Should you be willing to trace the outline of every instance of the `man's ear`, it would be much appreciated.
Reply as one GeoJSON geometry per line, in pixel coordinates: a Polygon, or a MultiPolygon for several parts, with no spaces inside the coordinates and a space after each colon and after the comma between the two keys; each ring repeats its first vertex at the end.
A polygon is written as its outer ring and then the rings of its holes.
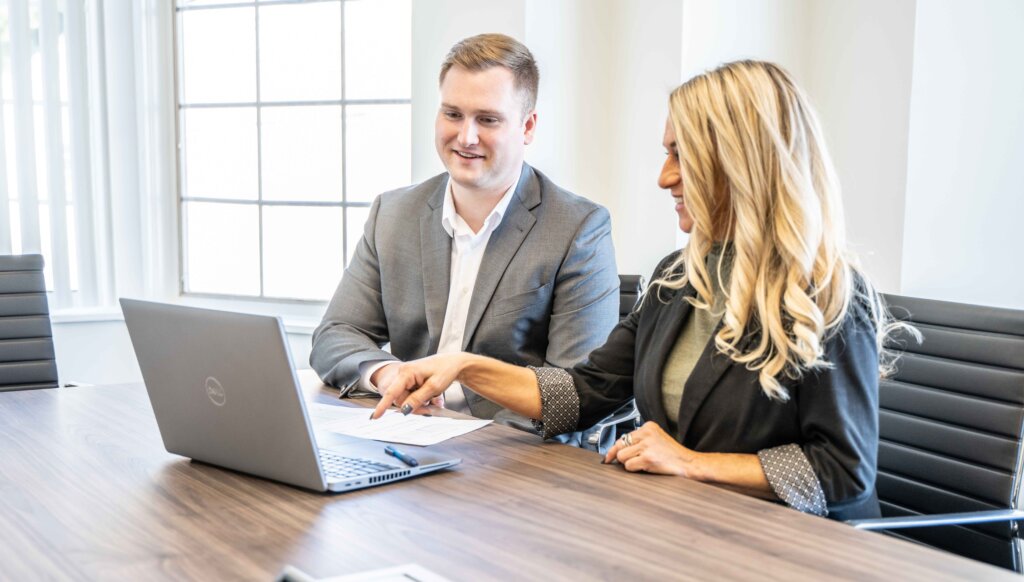
{"type": "Polygon", "coordinates": [[[524,144],[528,145],[534,140],[534,134],[537,122],[537,114],[535,110],[531,110],[525,117],[523,122],[524,136],[524,144]]]}

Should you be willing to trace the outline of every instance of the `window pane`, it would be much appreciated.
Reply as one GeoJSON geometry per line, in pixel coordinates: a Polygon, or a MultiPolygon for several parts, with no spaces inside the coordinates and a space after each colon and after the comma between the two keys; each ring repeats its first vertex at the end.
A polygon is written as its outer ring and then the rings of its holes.
{"type": "Polygon", "coordinates": [[[342,208],[338,207],[315,207],[269,206],[264,208],[264,275],[265,295],[270,297],[322,300],[329,300],[341,277],[343,270],[342,208]]]}
{"type": "Polygon", "coordinates": [[[340,106],[319,106],[303,107],[282,106],[263,108],[261,114],[263,197],[269,200],[342,201],[342,127],[340,106]]]}
{"type": "MultiPolygon", "coordinates": [[[[34,99],[39,100],[43,99],[43,91],[42,84],[43,80],[42,71],[42,63],[40,41],[41,37],[40,24],[41,23],[39,2],[29,2],[29,30],[30,44],[29,49],[31,53],[31,76],[32,94],[34,99]]],[[[23,1],[22,4],[27,3],[23,1]]]]}
{"type": "Polygon", "coordinates": [[[54,287],[53,261],[49,204],[45,203],[40,203],[38,207],[39,217],[40,252],[44,258],[44,267],[43,272],[46,290],[53,291],[54,287]]]}
{"type": "Polygon", "coordinates": [[[257,181],[256,108],[242,108],[220,108],[186,109],[183,115],[182,129],[185,143],[183,192],[184,196],[254,200],[258,198],[257,181]]]}
{"type": "Polygon", "coordinates": [[[20,197],[18,185],[18,167],[16,155],[16,146],[14,125],[15,125],[13,103],[7,103],[3,104],[4,134],[0,139],[5,139],[6,166],[8,176],[0,176],[0,180],[7,180],[8,195],[10,199],[15,200],[20,197]]]}
{"type": "Polygon", "coordinates": [[[50,198],[49,174],[48,169],[49,160],[46,148],[46,123],[44,110],[42,105],[33,106],[34,118],[33,126],[34,132],[35,158],[36,170],[36,193],[37,199],[41,202],[47,202],[50,198]]]}
{"type": "Polygon", "coordinates": [[[341,3],[330,2],[293,5],[278,5],[261,8],[259,13],[260,45],[260,96],[262,101],[336,100],[341,98],[341,3]]]}
{"type": "Polygon", "coordinates": [[[408,99],[411,95],[411,2],[407,0],[349,0],[345,6],[345,90],[347,99],[374,99],[389,98],[408,99]]]}
{"type": "Polygon", "coordinates": [[[181,12],[181,31],[183,61],[181,67],[182,103],[233,102],[255,102],[256,96],[255,8],[224,8],[181,12]]]}
{"type": "Polygon", "coordinates": [[[67,238],[69,249],[69,271],[70,287],[72,291],[79,291],[79,271],[77,247],[78,243],[77,237],[74,207],[72,204],[67,204],[66,209],[67,238]]]}
{"type": "Polygon", "coordinates": [[[75,190],[74,178],[75,173],[72,156],[72,144],[70,132],[71,131],[69,106],[65,103],[61,108],[63,168],[66,183],[65,196],[65,200],[70,203],[74,202],[75,190]]]}
{"type": "Polygon", "coordinates": [[[347,212],[346,237],[347,249],[346,266],[350,262],[363,235],[365,223],[369,215],[370,207],[348,207],[347,212]]]}
{"type": "Polygon", "coordinates": [[[370,105],[350,106],[346,108],[346,181],[348,201],[370,201],[381,192],[408,185],[411,180],[411,105],[370,105]]]}
{"type": "Polygon", "coordinates": [[[9,205],[10,219],[11,243],[11,250],[12,254],[23,254],[22,245],[21,226],[20,203],[12,199],[9,205]]]}
{"type": "Polygon", "coordinates": [[[258,206],[251,205],[193,202],[185,202],[183,213],[187,243],[185,262],[186,292],[215,293],[238,295],[259,295],[259,223],[258,206]]]}
{"type": "Polygon", "coordinates": [[[9,32],[9,18],[6,3],[0,4],[0,20],[3,24],[0,27],[0,99],[8,101],[13,99],[13,89],[11,60],[10,58],[11,48],[9,32]]]}

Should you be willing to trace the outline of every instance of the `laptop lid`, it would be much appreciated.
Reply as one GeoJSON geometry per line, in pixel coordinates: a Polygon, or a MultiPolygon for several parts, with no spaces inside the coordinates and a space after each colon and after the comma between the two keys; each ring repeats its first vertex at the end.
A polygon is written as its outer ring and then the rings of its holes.
{"type": "Polygon", "coordinates": [[[462,460],[423,449],[416,451],[416,466],[398,466],[384,451],[385,443],[326,432],[315,438],[300,384],[294,370],[283,325],[278,317],[244,314],[126,299],[120,301],[166,450],[170,452],[220,466],[315,490],[346,491],[383,484],[454,466],[462,460]],[[322,458],[321,451],[329,451],[328,460],[322,458]]]}
{"type": "Polygon", "coordinates": [[[284,330],[280,318],[227,312],[135,300],[120,299],[121,306],[165,447],[169,452],[216,465],[315,490],[328,488],[319,464],[315,440],[306,412],[301,389],[292,365],[284,330]]]}

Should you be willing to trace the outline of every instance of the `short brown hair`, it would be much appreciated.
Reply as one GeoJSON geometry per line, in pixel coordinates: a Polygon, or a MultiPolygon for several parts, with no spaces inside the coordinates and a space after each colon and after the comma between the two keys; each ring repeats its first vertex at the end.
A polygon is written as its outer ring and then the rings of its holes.
{"type": "Polygon", "coordinates": [[[470,71],[482,71],[498,65],[513,72],[515,88],[524,94],[524,113],[533,109],[536,105],[539,81],[539,71],[533,56],[527,47],[515,39],[504,34],[488,33],[467,38],[455,44],[450,50],[442,64],[439,77],[439,84],[443,83],[446,74],[454,66],[459,66],[470,71]]]}

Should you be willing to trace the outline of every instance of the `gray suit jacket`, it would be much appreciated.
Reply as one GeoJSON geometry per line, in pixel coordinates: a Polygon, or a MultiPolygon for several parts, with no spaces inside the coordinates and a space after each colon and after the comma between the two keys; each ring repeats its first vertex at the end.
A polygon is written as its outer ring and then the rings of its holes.
{"type": "MultiPolygon", "coordinates": [[[[618,320],[619,286],[611,238],[609,214],[605,208],[560,189],[542,174],[526,164],[504,218],[489,239],[470,303],[463,349],[520,365],[571,367],[603,342],[618,320]]],[[[386,359],[410,360],[434,354],[438,347],[449,291],[452,240],[442,226],[442,211],[447,175],[443,173],[420,184],[382,194],[373,203],[362,238],[319,327],[314,332],[310,363],[324,381],[348,391],[357,381],[361,362],[386,359]],[[380,349],[389,342],[391,354],[380,349]]],[[[474,416],[491,419],[500,407],[467,390],[467,402],[474,416]]]]}

